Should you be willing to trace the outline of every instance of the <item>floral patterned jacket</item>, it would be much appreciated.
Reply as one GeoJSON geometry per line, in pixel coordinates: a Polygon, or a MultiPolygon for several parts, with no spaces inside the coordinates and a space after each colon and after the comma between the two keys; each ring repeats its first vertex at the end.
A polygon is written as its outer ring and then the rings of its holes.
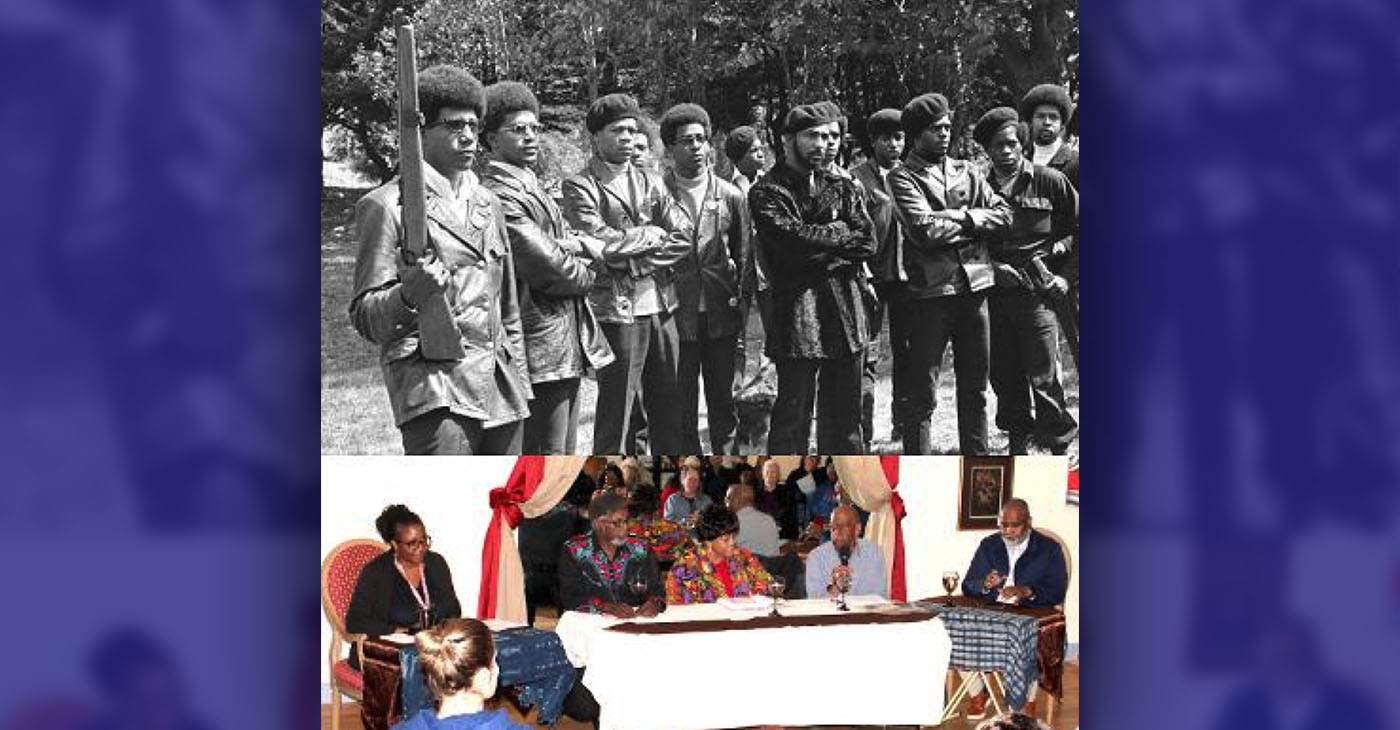
{"type": "Polygon", "coordinates": [[[631,538],[617,548],[611,560],[595,540],[593,533],[572,537],[564,544],[559,563],[560,606],[562,610],[573,610],[592,613],[602,613],[605,604],[618,602],[637,607],[653,596],[662,597],[662,583],[655,557],[644,542],[631,538]],[[630,589],[634,577],[640,577],[645,584],[645,592],[641,595],[634,594],[630,589]]]}
{"type": "Polygon", "coordinates": [[[685,527],[674,521],[659,517],[639,518],[635,517],[628,520],[627,531],[628,536],[647,544],[659,560],[670,558],[685,550],[691,540],[685,527]]]}
{"type": "Polygon", "coordinates": [[[722,581],[715,573],[715,565],[709,560],[707,551],[698,547],[683,551],[677,558],[676,562],[666,576],[666,596],[668,604],[712,603],[723,597],[761,596],[766,593],[771,576],[748,550],[736,546],[733,553],[727,562],[733,589],[727,594],[722,581]]]}

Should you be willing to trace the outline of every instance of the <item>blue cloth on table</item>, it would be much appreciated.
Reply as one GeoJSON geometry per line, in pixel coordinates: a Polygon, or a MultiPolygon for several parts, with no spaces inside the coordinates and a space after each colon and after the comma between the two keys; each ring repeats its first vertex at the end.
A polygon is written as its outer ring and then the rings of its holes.
{"type": "MultiPolygon", "coordinates": [[[[538,722],[547,725],[553,724],[561,713],[564,701],[575,681],[575,669],[569,662],[557,634],[533,628],[522,628],[493,633],[500,672],[498,684],[520,688],[520,701],[525,707],[538,706],[538,722]]],[[[423,709],[432,707],[432,699],[419,663],[417,647],[406,647],[401,653],[403,715],[410,718],[423,709]]]]}
{"type": "Polygon", "coordinates": [[[962,670],[996,670],[1002,672],[1007,700],[1011,708],[1025,705],[1032,684],[1039,677],[1038,648],[1039,622],[1036,618],[990,608],[960,607],[931,602],[917,602],[918,606],[931,611],[943,621],[952,642],[951,667],[962,670]]]}

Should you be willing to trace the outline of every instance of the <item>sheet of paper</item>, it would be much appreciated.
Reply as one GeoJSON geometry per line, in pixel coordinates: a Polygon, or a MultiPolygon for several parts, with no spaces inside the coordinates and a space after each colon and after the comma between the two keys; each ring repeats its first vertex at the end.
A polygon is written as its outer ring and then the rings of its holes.
{"type": "Polygon", "coordinates": [[[414,643],[414,636],[401,632],[382,636],[381,639],[392,643],[408,645],[414,643]]]}
{"type": "Polygon", "coordinates": [[[814,493],[816,485],[815,479],[810,473],[795,482],[803,494],[810,497],[814,493]]]}

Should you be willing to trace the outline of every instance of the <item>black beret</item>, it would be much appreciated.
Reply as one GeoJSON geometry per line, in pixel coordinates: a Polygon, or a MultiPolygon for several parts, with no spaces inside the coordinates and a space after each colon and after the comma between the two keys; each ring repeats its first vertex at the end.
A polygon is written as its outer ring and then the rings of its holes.
{"type": "Polygon", "coordinates": [[[707,138],[711,130],[710,119],[707,112],[701,106],[691,103],[682,103],[673,106],[665,112],[660,122],[660,137],[663,145],[670,146],[674,141],[675,133],[680,127],[690,124],[699,124],[703,126],[707,138]]]}
{"type": "Polygon", "coordinates": [[[419,106],[426,122],[430,124],[436,121],[443,108],[460,108],[473,110],[479,119],[485,116],[485,100],[481,83],[467,71],[459,67],[443,64],[424,69],[418,76],[419,106]]]}
{"type": "Polygon", "coordinates": [[[1062,122],[1068,122],[1073,106],[1067,90],[1063,87],[1055,84],[1041,84],[1031,89],[1023,98],[1019,106],[1020,115],[1028,120],[1032,119],[1036,108],[1042,105],[1053,105],[1059,109],[1062,122]]]}
{"type": "Polygon", "coordinates": [[[837,103],[830,101],[819,101],[815,105],[826,109],[828,113],[834,116],[837,120],[844,136],[847,126],[847,118],[841,108],[837,103]]]}
{"type": "Polygon", "coordinates": [[[757,131],[753,127],[745,125],[731,131],[725,141],[724,148],[725,155],[732,161],[736,161],[743,157],[752,146],[753,142],[757,139],[757,131]]]}
{"type": "Polygon", "coordinates": [[[866,133],[872,139],[883,136],[890,136],[902,130],[901,121],[901,113],[898,109],[886,108],[876,112],[869,117],[866,123],[866,133]]]}
{"type": "Polygon", "coordinates": [[[912,138],[922,134],[925,129],[940,118],[950,114],[949,106],[946,98],[942,94],[934,93],[928,93],[917,97],[906,104],[901,115],[901,122],[907,135],[912,138]]]}
{"type": "Polygon", "coordinates": [[[590,133],[596,133],[608,125],[620,119],[628,118],[637,119],[641,118],[641,111],[636,101],[628,95],[620,93],[616,93],[603,96],[595,100],[588,110],[585,121],[586,127],[590,133]]]}
{"type": "Polygon", "coordinates": [[[992,137],[1007,126],[1015,126],[1020,122],[1016,110],[1003,106],[994,108],[983,114],[976,124],[973,131],[973,139],[985,149],[990,143],[992,137]]]}
{"type": "Polygon", "coordinates": [[[531,111],[538,117],[539,107],[537,99],[525,84],[513,81],[502,81],[485,88],[486,113],[482,127],[485,131],[494,131],[498,129],[506,117],[517,111],[531,111]]]}
{"type": "Polygon", "coordinates": [[[834,122],[844,125],[845,120],[838,106],[831,102],[825,101],[811,104],[800,105],[790,110],[784,119],[783,134],[795,134],[809,128],[834,122]]]}

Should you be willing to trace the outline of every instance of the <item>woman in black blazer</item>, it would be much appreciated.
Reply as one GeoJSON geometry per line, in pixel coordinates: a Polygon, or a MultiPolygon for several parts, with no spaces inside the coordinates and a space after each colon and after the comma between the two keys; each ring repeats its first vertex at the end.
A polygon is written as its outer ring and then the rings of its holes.
{"type": "MultiPolygon", "coordinates": [[[[460,617],[461,611],[447,563],[441,555],[430,551],[431,540],[420,517],[403,505],[392,505],[384,509],[376,521],[376,528],[390,549],[368,563],[360,574],[346,616],[346,630],[352,633],[380,636],[398,632],[413,633],[447,619],[460,617]]],[[[356,652],[351,652],[353,663],[356,652]]]]}

